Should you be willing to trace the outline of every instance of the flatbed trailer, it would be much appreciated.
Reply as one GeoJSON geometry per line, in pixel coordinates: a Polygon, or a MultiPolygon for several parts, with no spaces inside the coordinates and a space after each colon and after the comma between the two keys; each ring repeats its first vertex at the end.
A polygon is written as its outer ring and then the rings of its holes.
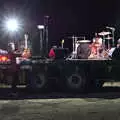
{"type": "Polygon", "coordinates": [[[25,84],[27,84],[29,83],[31,87],[36,89],[36,88],[41,91],[48,90],[52,85],[52,89],[54,87],[73,92],[81,92],[85,91],[89,89],[97,88],[101,88],[104,82],[113,80],[115,81],[119,81],[120,75],[119,69],[120,65],[120,61],[118,60],[110,60],[102,59],[104,60],[92,59],[63,59],[54,60],[48,59],[39,59],[35,60],[31,60],[31,63],[27,65],[26,64],[22,64],[21,67],[22,72],[24,70],[27,77],[26,78],[28,83],[25,84]]]}
{"type": "MultiPolygon", "coordinates": [[[[120,62],[119,60],[115,60],[109,59],[111,60],[104,59],[100,60],[96,59],[58,59],[54,60],[50,59],[43,59],[37,58],[39,59],[31,59],[22,61],[19,65],[20,66],[19,69],[18,85],[27,85],[25,86],[31,89],[31,90],[36,89],[40,91],[45,91],[50,89],[54,87],[62,90],[74,92],[82,92],[90,89],[97,88],[101,88],[104,82],[112,80],[117,81],[119,81],[120,76],[120,72],[119,70],[120,66],[120,62]]],[[[0,84],[2,80],[6,84],[11,84],[12,78],[14,73],[10,74],[9,74],[11,70],[12,67],[10,63],[8,64],[0,64],[0,84]],[[6,77],[7,75],[7,82],[3,80],[2,79],[3,73],[6,77]]]]}

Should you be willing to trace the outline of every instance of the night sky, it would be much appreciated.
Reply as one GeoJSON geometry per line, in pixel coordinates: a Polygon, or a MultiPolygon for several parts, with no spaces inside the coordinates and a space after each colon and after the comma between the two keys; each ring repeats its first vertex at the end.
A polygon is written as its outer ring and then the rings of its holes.
{"type": "MultiPolygon", "coordinates": [[[[20,31],[22,32],[18,34],[22,36],[22,33],[27,32],[31,34],[31,39],[33,39],[37,37],[36,26],[38,24],[43,24],[43,18],[46,14],[50,16],[49,27],[49,41],[51,41],[51,43],[57,42],[58,45],[59,40],[68,36],[72,36],[74,34],[78,36],[85,35],[86,35],[87,39],[91,39],[93,36],[94,32],[99,31],[105,26],[112,26],[116,28],[116,38],[120,36],[120,7],[119,9],[120,4],[119,0],[0,0],[0,16],[1,20],[0,21],[2,21],[4,17],[3,16],[9,15],[14,15],[18,16],[22,21],[23,19],[24,27],[24,31],[20,31]]],[[[6,42],[3,40],[7,37],[4,35],[0,29],[1,33],[0,34],[1,34],[0,39],[1,37],[1,43],[2,43],[6,42]]]]}

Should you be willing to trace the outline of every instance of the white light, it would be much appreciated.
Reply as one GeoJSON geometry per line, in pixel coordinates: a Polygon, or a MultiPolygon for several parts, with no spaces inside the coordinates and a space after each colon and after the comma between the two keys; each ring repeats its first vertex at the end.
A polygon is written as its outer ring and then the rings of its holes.
{"type": "Polygon", "coordinates": [[[12,31],[17,31],[19,29],[19,25],[17,20],[15,19],[10,19],[6,21],[6,27],[8,30],[14,32],[12,31]]]}
{"type": "Polygon", "coordinates": [[[38,25],[38,27],[37,25],[38,29],[44,29],[44,25],[38,25]]]}

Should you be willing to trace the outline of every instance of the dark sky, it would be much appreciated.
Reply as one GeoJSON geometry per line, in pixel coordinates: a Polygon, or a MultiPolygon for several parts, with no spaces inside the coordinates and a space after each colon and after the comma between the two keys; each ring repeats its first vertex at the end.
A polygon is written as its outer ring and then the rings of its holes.
{"type": "Polygon", "coordinates": [[[77,36],[85,35],[90,39],[94,32],[98,31],[102,28],[107,25],[111,26],[116,27],[116,32],[118,37],[119,36],[120,18],[120,10],[119,6],[120,4],[119,0],[0,0],[0,15],[1,21],[3,20],[3,16],[9,15],[16,15],[24,20],[25,31],[30,32],[35,35],[34,31],[36,30],[36,25],[39,24],[43,24],[43,19],[44,15],[48,15],[52,18],[50,18],[50,22],[49,33],[50,41],[55,41],[59,40],[63,37],[74,34],[79,35],[77,36]]]}

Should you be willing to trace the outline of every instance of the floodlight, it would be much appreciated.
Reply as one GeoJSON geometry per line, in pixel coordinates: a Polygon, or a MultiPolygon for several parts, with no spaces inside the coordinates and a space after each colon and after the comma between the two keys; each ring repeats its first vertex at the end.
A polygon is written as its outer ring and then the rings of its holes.
{"type": "Polygon", "coordinates": [[[37,28],[40,29],[44,29],[44,25],[38,25],[37,28]]]}
{"type": "Polygon", "coordinates": [[[18,31],[19,27],[20,27],[18,21],[15,19],[8,19],[5,24],[5,26],[7,30],[12,32],[17,31],[18,31]]]}

